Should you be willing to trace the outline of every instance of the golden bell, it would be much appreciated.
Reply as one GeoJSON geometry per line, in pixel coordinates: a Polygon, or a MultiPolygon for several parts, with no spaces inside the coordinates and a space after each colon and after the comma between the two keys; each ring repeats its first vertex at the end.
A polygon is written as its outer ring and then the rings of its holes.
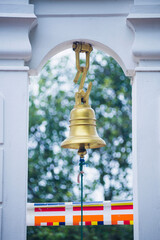
{"type": "Polygon", "coordinates": [[[69,137],[62,142],[61,147],[65,148],[74,149],[78,149],[82,147],[82,145],[85,149],[92,148],[98,148],[103,147],[106,145],[104,141],[98,135],[96,129],[96,122],[94,110],[89,105],[83,104],[79,104],[81,105],[76,105],[72,110],[70,116],[70,130],[69,137]]]}
{"type": "Polygon", "coordinates": [[[94,110],[90,107],[89,102],[89,96],[92,86],[92,82],[89,83],[86,93],[83,89],[84,83],[88,69],[89,69],[89,59],[90,53],[93,49],[91,45],[86,43],[79,42],[75,42],[73,45],[73,50],[75,51],[76,55],[76,66],[78,71],[75,77],[74,82],[77,83],[80,76],[82,74],[79,87],[78,92],[75,93],[75,106],[70,115],[70,133],[68,138],[62,142],[61,147],[65,148],[74,149],[79,149],[79,154],[85,155],[84,154],[86,153],[85,149],[92,148],[98,148],[102,147],[106,145],[104,141],[98,135],[96,129],[96,122],[94,110]],[[79,56],[80,52],[85,52],[86,54],[86,66],[81,68],[80,63],[79,56]]]}

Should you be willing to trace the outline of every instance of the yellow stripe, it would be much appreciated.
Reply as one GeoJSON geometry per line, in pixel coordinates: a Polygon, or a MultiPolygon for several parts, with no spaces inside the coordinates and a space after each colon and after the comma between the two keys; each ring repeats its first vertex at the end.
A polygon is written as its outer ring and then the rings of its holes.
{"type": "MultiPolygon", "coordinates": [[[[105,206],[102,204],[98,205],[83,205],[83,207],[94,207],[105,206]]],[[[81,205],[75,205],[72,207],[81,207],[81,205]]]]}
{"type": "Polygon", "coordinates": [[[111,203],[111,206],[115,206],[126,205],[133,205],[133,201],[132,203],[111,203]]]}
{"type": "Polygon", "coordinates": [[[59,222],[53,222],[53,226],[59,226],[59,222]]]}
{"type": "Polygon", "coordinates": [[[133,225],[133,221],[130,221],[130,225],[133,225]]]}
{"type": "Polygon", "coordinates": [[[92,220],[91,225],[97,225],[97,221],[93,221],[92,220]]]}

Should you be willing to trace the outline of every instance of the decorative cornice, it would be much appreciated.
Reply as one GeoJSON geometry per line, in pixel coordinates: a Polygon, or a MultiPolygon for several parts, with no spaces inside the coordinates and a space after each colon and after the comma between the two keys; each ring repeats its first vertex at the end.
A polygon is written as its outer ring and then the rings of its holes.
{"type": "Polygon", "coordinates": [[[31,5],[23,4],[25,5],[17,4],[0,4],[0,59],[22,59],[26,61],[28,61],[31,57],[31,47],[29,39],[29,33],[31,29],[35,26],[36,22],[36,17],[34,14],[33,10],[33,6],[31,5]]]}
{"type": "Polygon", "coordinates": [[[0,71],[5,71],[20,72],[28,72],[29,71],[29,67],[27,66],[0,66],[0,71]]]}
{"type": "Polygon", "coordinates": [[[135,72],[160,72],[160,67],[136,67],[135,70],[135,72]]]}
{"type": "Polygon", "coordinates": [[[41,1],[43,0],[33,0],[31,1],[35,6],[35,12],[36,16],[41,17],[91,17],[89,16],[98,17],[121,16],[128,15],[130,11],[130,4],[131,6],[133,0],[122,0],[118,1],[108,0],[107,1],[101,0],[92,1],[88,0],[75,1],[71,0],[64,1],[64,0],[53,1],[49,0],[41,1]]]}
{"type": "Polygon", "coordinates": [[[160,59],[160,46],[159,42],[160,36],[160,12],[159,14],[160,7],[159,5],[155,6],[155,4],[153,8],[153,6],[142,6],[134,6],[127,18],[127,23],[129,27],[133,30],[135,35],[135,39],[132,47],[132,51],[134,58],[137,62],[147,59],[154,60],[160,59]]]}

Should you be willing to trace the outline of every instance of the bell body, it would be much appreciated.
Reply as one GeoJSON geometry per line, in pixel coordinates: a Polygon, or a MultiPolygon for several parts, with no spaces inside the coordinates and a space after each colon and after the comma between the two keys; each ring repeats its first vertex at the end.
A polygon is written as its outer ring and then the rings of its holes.
{"type": "Polygon", "coordinates": [[[96,122],[94,110],[88,105],[82,104],[81,105],[75,106],[70,115],[70,132],[69,137],[62,142],[61,147],[71,149],[78,149],[83,146],[85,149],[92,148],[98,148],[102,147],[106,145],[104,141],[98,135],[96,129],[96,122]]]}

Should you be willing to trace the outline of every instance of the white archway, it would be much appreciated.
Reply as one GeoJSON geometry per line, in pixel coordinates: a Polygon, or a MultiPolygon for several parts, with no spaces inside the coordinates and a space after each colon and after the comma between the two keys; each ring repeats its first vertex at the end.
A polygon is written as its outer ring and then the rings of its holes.
{"type": "Polygon", "coordinates": [[[93,47],[100,49],[109,54],[121,65],[126,75],[134,76],[133,83],[133,160],[134,182],[134,239],[139,240],[159,240],[160,232],[159,224],[160,220],[160,170],[159,166],[160,158],[160,145],[159,136],[160,122],[159,118],[160,114],[160,47],[159,41],[160,37],[160,6],[158,0],[121,0],[117,1],[109,0],[81,1],[65,0],[30,0],[30,5],[28,0],[8,0],[7,4],[2,0],[0,12],[0,93],[3,97],[3,109],[0,116],[0,171],[2,172],[0,180],[0,222],[1,240],[21,240],[26,238],[26,210],[27,178],[27,163],[28,101],[28,72],[36,74],[50,56],[71,46],[73,40],[92,40],[93,47]],[[19,224],[18,228],[15,223],[19,224]]]}

